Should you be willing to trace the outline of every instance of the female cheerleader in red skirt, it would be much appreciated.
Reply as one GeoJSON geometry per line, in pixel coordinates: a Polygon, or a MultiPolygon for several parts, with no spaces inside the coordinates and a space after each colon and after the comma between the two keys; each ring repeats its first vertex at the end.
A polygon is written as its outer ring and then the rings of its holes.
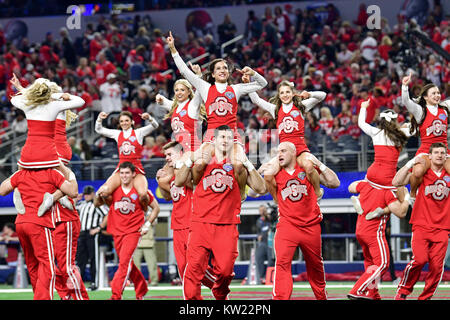
{"type": "Polygon", "coordinates": [[[120,186],[120,179],[118,171],[120,164],[127,161],[133,163],[136,168],[136,175],[133,182],[145,211],[147,210],[148,202],[149,198],[147,193],[148,189],[148,182],[141,162],[143,146],[143,139],[155,129],[159,126],[156,120],[151,117],[149,113],[144,113],[140,116],[145,120],[149,120],[150,124],[141,128],[134,130],[133,125],[132,114],[127,111],[122,111],[119,116],[119,125],[121,129],[110,129],[102,127],[102,121],[107,118],[108,114],[104,112],[99,113],[95,126],[95,131],[104,136],[113,139],[117,142],[119,155],[119,163],[115,171],[99,189],[97,195],[101,197],[107,197],[116,189],[120,186]]]}
{"type": "MultiPolygon", "coordinates": [[[[448,148],[447,139],[447,134],[449,110],[450,100],[441,101],[441,93],[438,87],[432,83],[427,84],[423,86],[419,95],[415,100],[410,99],[409,94],[409,86],[411,79],[411,73],[402,79],[402,102],[413,116],[411,123],[411,133],[420,136],[421,144],[414,157],[422,157],[425,161],[425,165],[420,162],[415,163],[412,170],[412,174],[410,178],[411,194],[411,204],[415,203],[414,202],[417,189],[421,182],[424,174],[430,167],[430,162],[428,154],[430,146],[434,143],[441,142],[448,148]]],[[[445,164],[446,172],[450,172],[450,160],[448,154],[445,164]]]]}
{"type": "MultiPolygon", "coordinates": [[[[319,201],[323,195],[323,189],[320,188],[320,178],[311,159],[311,154],[305,142],[304,136],[305,114],[319,103],[325,99],[326,93],[321,91],[317,91],[296,93],[293,83],[288,81],[282,81],[278,86],[276,95],[269,100],[269,102],[259,97],[256,92],[249,94],[252,102],[269,113],[275,119],[278,131],[280,143],[286,141],[293,143],[296,147],[297,162],[305,171],[314,188],[319,201]]],[[[274,157],[270,162],[270,170],[265,170],[265,176],[275,176],[279,171],[278,157],[274,157]]],[[[243,81],[249,81],[244,76],[243,81]]]]}
{"type": "MultiPolygon", "coordinates": [[[[393,190],[397,189],[392,185],[392,181],[396,173],[398,160],[400,152],[410,135],[409,131],[410,129],[408,125],[405,127],[400,127],[397,120],[398,114],[389,109],[380,114],[380,122],[377,128],[366,122],[367,110],[370,100],[362,102],[360,112],[358,119],[358,125],[362,131],[371,137],[374,147],[375,153],[375,157],[374,161],[368,169],[365,179],[371,186],[378,189],[393,190]]],[[[358,214],[362,214],[363,212],[357,196],[352,196],[351,199],[358,214]]]]}
{"type": "MultiPolygon", "coordinates": [[[[172,56],[177,67],[180,72],[196,89],[205,103],[207,126],[207,130],[198,154],[200,155],[196,160],[202,161],[201,156],[203,152],[213,155],[215,148],[211,145],[214,134],[214,129],[222,125],[227,125],[235,132],[235,143],[233,153],[231,160],[233,167],[238,170],[242,170],[242,163],[236,160],[242,158],[242,154],[245,154],[242,144],[242,139],[238,133],[237,124],[237,112],[239,99],[244,95],[261,89],[267,85],[267,81],[260,75],[249,67],[245,67],[238,71],[245,75],[253,77],[255,81],[248,83],[231,84],[231,75],[228,63],[223,59],[215,59],[209,64],[207,73],[204,76],[205,80],[199,77],[193,72],[188,67],[180,56],[175,46],[173,37],[171,31],[166,40],[172,56]]],[[[243,174],[239,183],[240,189],[244,190],[240,197],[245,198],[245,188],[246,178],[243,174]]]]}

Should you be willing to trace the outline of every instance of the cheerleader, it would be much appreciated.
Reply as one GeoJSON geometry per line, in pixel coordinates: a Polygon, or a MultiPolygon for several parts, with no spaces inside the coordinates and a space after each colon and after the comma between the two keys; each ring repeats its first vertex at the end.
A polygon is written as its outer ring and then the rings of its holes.
{"type": "MultiPolygon", "coordinates": [[[[269,102],[259,97],[256,92],[248,94],[254,104],[268,112],[276,120],[280,143],[286,141],[292,142],[296,147],[297,163],[305,170],[309,180],[312,184],[319,201],[323,197],[323,189],[320,188],[320,178],[318,173],[311,158],[311,154],[306,144],[304,137],[304,129],[306,113],[326,98],[326,93],[321,91],[316,91],[296,93],[293,82],[283,80],[278,86],[276,95],[269,100],[269,102]]],[[[276,175],[280,168],[278,162],[278,158],[276,156],[269,161],[270,165],[264,174],[269,176],[276,175]]],[[[247,77],[243,77],[243,81],[248,81],[247,77]]]]}
{"type": "MultiPolygon", "coordinates": [[[[141,203],[146,211],[149,198],[147,193],[148,189],[148,184],[143,167],[141,162],[144,137],[148,135],[159,126],[156,120],[151,117],[149,113],[142,113],[141,118],[150,122],[147,126],[134,130],[133,125],[132,114],[127,111],[122,111],[119,116],[119,125],[121,129],[110,129],[102,127],[102,121],[108,117],[108,113],[102,112],[98,115],[95,126],[95,131],[99,134],[109,138],[113,139],[117,142],[119,155],[119,163],[115,171],[99,189],[96,196],[107,197],[116,189],[120,186],[120,179],[118,169],[121,163],[129,161],[136,167],[136,175],[134,179],[134,186],[138,193],[141,203]]],[[[98,200],[94,202],[98,205],[98,200]]]]}
{"type": "MultiPolygon", "coordinates": [[[[365,180],[373,187],[379,189],[394,190],[397,188],[392,185],[392,181],[396,173],[398,160],[401,149],[404,147],[410,134],[408,126],[400,128],[397,120],[398,114],[391,110],[387,110],[380,113],[380,121],[378,127],[374,127],[366,122],[367,113],[367,109],[370,103],[370,99],[361,103],[361,107],[358,119],[358,125],[362,131],[372,138],[375,152],[375,157],[374,161],[368,169],[366,175],[365,180]]],[[[362,214],[363,211],[357,197],[352,196],[351,199],[358,214],[362,214]]]]}
{"type": "MultiPolygon", "coordinates": [[[[410,180],[411,192],[411,204],[413,204],[418,187],[422,180],[424,173],[430,168],[429,151],[431,144],[441,142],[448,148],[447,139],[447,134],[449,110],[449,100],[441,101],[441,94],[438,87],[432,83],[427,84],[423,86],[417,98],[413,100],[409,97],[409,86],[412,74],[410,74],[402,79],[402,103],[412,115],[411,126],[410,133],[420,136],[421,144],[416,153],[415,158],[420,157],[424,160],[413,164],[412,173],[410,180]]],[[[450,160],[448,155],[445,164],[445,170],[450,173],[450,160]]]]}
{"type": "MultiPolygon", "coordinates": [[[[231,161],[236,170],[240,170],[243,164],[235,159],[240,159],[244,153],[241,138],[238,133],[237,126],[237,111],[239,99],[244,95],[261,89],[267,85],[267,81],[260,75],[249,67],[245,67],[238,71],[245,75],[253,77],[255,81],[248,83],[231,84],[230,71],[228,63],[223,59],[215,59],[209,64],[208,69],[203,79],[198,77],[195,73],[191,71],[180,56],[175,46],[173,37],[171,31],[166,40],[172,56],[177,67],[181,74],[196,88],[205,104],[207,125],[207,130],[199,154],[203,152],[208,153],[212,155],[214,151],[212,141],[214,134],[214,129],[222,125],[228,125],[235,133],[235,144],[231,161]]],[[[247,178],[243,176],[240,182],[241,191],[247,178]]]]}

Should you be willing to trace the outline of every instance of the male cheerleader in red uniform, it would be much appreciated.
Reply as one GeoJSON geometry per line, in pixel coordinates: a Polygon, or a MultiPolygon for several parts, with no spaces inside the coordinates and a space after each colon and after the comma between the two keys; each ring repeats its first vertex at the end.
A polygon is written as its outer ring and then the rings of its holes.
{"type": "MultiPolygon", "coordinates": [[[[411,261],[405,268],[402,279],[397,290],[396,300],[405,300],[408,295],[412,292],[415,284],[418,280],[422,269],[427,262],[429,266],[429,272],[425,280],[425,287],[418,300],[427,300],[432,298],[441,280],[444,269],[445,257],[448,244],[448,237],[450,230],[450,202],[449,198],[450,190],[450,173],[445,170],[444,165],[447,158],[447,148],[445,144],[441,143],[433,143],[429,150],[430,167],[425,173],[422,181],[418,188],[417,195],[411,216],[412,232],[411,244],[413,256],[411,261]]],[[[411,175],[411,165],[406,165],[399,170],[395,178],[400,183],[407,184],[411,175]]]]}
{"type": "Polygon", "coordinates": [[[109,213],[101,223],[103,229],[107,223],[107,232],[113,235],[114,244],[119,260],[119,265],[111,282],[111,287],[112,293],[111,300],[120,300],[128,279],[132,281],[135,287],[136,299],[142,300],[148,290],[147,283],[141,272],[135,265],[132,259],[133,254],[139,242],[141,235],[148,231],[148,227],[156,217],[152,216],[152,220],[145,221],[145,214],[142,209],[137,191],[133,185],[133,179],[136,174],[134,165],[130,162],[124,162],[119,165],[119,173],[121,182],[121,186],[112,192],[112,194],[105,199],[100,197],[101,201],[105,201],[110,207],[109,213]]]}
{"type": "Polygon", "coordinates": [[[348,190],[352,193],[359,193],[359,200],[364,214],[358,215],[356,230],[356,237],[363,251],[365,271],[348,294],[348,299],[357,299],[380,300],[381,298],[378,292],[378,281],[389,266],[390,257],[388,244],[385,235],[386,224],[390,215],[382,215],[375,218],[368,216],[378,208],[387,208],[386,211],[394,214],[402,219],[406,214],[409,204],[405,197],[407,193],[407,189],[401,186],[397,191],[380,188],[373,186],[371,182],[362,180],[356,181],[349,185],[348,190]]]}
{"type": "Polygon", "coordinates": [[[79,216],[72,199],[67,199],[72,203],[73,209],[67,209],[58,202],[56,202],[53,209],[55,214],[56,227],[53,231],[53,235],[55,244],[55,255],[57,263],[56,282],[56,289],[62,300],[89,300],[88,294],[78,268],[75,263],[79,235],[81,228],[81,224],[79,216]]]}
{"type": "MultiPolygon", "coordinates": [[[[171,216],[171,228],[173,231],[173,242],[174,252],[177,263],[180,279],[183,280],[186,263],[186,256],[190,222],[193,208],[193,188],[192,179],[188,179],[185,184],[179,187],[175,185],[175,171],[174,169],[176,162],[180,160],[183,154],[184,150],[182,145],[175,141],[167,143],[163,148],[166,156],[167,166],[157,173],[157,179],[161,192],[165,199],[174,201],[171,216]]],[[[209,265],[201,283],[211,289],[216,278],[211,267],[209,265]]]]}
{"type": "Polygon", "coordinates": [[[225,125],[215,129],[214,140],[214,157],[210,158],[210,152],[204,152],[200,149],[181,165],[176,178],[176,184],[182,185],[188,178],[192,171],[193,181],[196,186],[193,195],[193,210],[190,227],[187,251],[187,262],[184,274],[183,290],[184,298],[188,300],[201,300],[201,282],[204,277],[210,255],[216,279],[212,289],[214,297],[219,300],[226,299],[230,291],[229,285],[234,275],[234,262],[238,255],[237,245],[239,236],[237,226],[240,222],[241,198],[241,191],[238,184],[238,175],[247,175],[247,184],[258,193],[265,193],[264,181],[247,158],[238,158],[244,171],[248,170],[248,174],[239,169],[235,169],[231,163],[230,158],[233,148],[234,131],[225,125]]]}
{"type": "Polygon", "coordinates": [[[298,165],[296,159],[296,146],[290,142],[281,142],[278,147],[278,158],[281,170],[275,175],[266,180],[267,188],[272,195],[274,201],[278,203],[279,213],[279,218],[274,239],[274,246],[276,259],[275,268],[275,276],[273,288],[273,300],[287,300],[291,297],[293,285],[291,268],[293,255],[300,245],[305,260],[308,279],[317,300],[327,300],[325,276],[323,261],[321,253],[321,230],[320,223],[323,217],[317,202],[317,198],[312,183],[308,180],[305,170],[298,165]]]}
{"type": "Polygon", "coordinates": [[[52,231],[55,227],[55,214],[54,210],[48,210],[41,216],[37,216],[38,208],[42,201],[43,195],[46,192],[53,193],[57,188],[70,197],[76,197],[78,188],[74,174],[68,169],[61,165],[64,174],[55,169],[25,170],[20,170],[15,173],[9,178],[2,182],[0,186],[0,195],[4,196],[18,188],[25,208],[25,213],[17,216],[15,223],[18,236],[24,255],[34,295],[34,300],[52,300],[55,282],[55,257],[54,242],[52,231]],[[69,181],[64,178],[64,175],[70,176],[69,181]]]}

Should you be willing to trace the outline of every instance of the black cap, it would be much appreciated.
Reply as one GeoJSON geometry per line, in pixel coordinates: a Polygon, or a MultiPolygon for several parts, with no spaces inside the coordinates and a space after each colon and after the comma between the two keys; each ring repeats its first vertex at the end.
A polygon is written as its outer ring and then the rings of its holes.
{"type": "Polygon", "coordinates": [[[92,185],[89,185],[85,186],[83,190],[83,194],[90,194],[94,192],[95,192],[95,190],[93,186],[92,185]]]}

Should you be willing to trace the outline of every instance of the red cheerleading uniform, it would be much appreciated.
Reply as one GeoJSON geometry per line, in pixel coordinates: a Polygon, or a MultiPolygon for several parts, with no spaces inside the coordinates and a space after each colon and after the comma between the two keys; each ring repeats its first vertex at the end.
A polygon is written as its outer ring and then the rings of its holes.
{"type": "Polygon", "coordinates": [[[374,145],[374,149],[375,153],[374,162],[370,166],[367,171],[366,176],[367,179],[376,186],[391,186],[392,182],[397,170],[397,165],[400,152],[398,148],[394,146],[380,145],[374,145]]]}
{"type": "Polygon", "coordinates": [[[207,116],[207,130],[204,141],[210,142],[214,135],[214,129],[222,125],[227,125],[234,131],[235,137],[235,141],[239,141],[241,139],[237,130],[237,114],[238,102],[233,88],[229,84],[223,93],[221,93],[217,90],[216,85],[211,85],[208,92],[208,97],[205,103],[205,105],[207,116]]]}
{"type": "Polygon", "coordinates": [[[290,299],[293,287],[291,266],[293,257],[297,247],[301,248],[306,264],[306,269],[310,285],[317,300],[327,300],[324,266],[321,251],[321,230],[320,223],[322,220],[323,216],[317,203],[317,198],[312,185],[306,177],[306,173],[297,163],[294,171],[291,175],[283,168],[279,171],[275,177],[277,188],[277,194],[279,213],[279,222],[277,223],[274,241],[274,246],[276,259],[275,268],[275,276],[273,290],[273,300],[285,300],[290,299]]]}
{"type": "Polygon", "coordinates": [[[443,169],[440,174],[435,173],[432,169],[428,169],[424,175],[423,180],[418,189],[416,199],[411,216],[412,232],[411,245],[413,256],[411,261],[406,267],[404,271],[403,276],[398,288],[398,293],[407,295],[412,292],[415,284],[419,279],[423,267],[428,263],[429,269],[423,292],[419,296],[418,300],[424,300],[431,299],[435,292],[441,280],[442,274],[444,270],[445,257],[448,244],[448,237],[450,230],[450,174],[443,169]]]}
{"type": "Polygon", "coordinates": [[[72,211],[64,207],[57,201],[54,206],[56,222],[56,227],[53,231],[53,236],[55,240],[55,255],[58,266],[56,273],[56,280],[55,287],[59,295],[62,299],[89,300],[89,297],[80,273],[75,263],[78,240],[81,228],[81,222],[73,200],[69,198],[74,208],[72,211]]]}
{"type": "Polygon", "coordinates": [[[12,175],[10,181],[13,188],[18,188],[25,208],[25,214],[17,216],[15,221],[17,234],[23,251],[33,290],[35,300],[53,300],[54,283],[56,268],[54,261],[55,257],[52,231],[55,227],[55,219],[53,210],[49,210],[39,218],[37,214],[38,208],[42,202],[44,192],[53,193],[56,189],[61,187],[65,180],[64,176],[58,171],[54,169],[44,169],[40,170],[20,170],[12,175]]]}
{"type": "Polygon", "coordinates": [[[118,138],[119,162],[115,171],[117,172],[121,163],[126,162],[131,162],[136,167],[137,173],[145,174],[142,164],[141,160],[142,156],[143,146],[139,143],[134,129],[126,140],[123,131],[120,132],[118,138]]]}
{"type": "Polygon", "coordinates": [[[133,254],[138,245],[141,236],[139,231],[145,220],[145,214],[139,202],[139,195],[134,187],[126,194],[121,185],[112,194],[112,203],[109,209],[107,227],[107,232],[113,235],[114,244],[119,258],[119,266],[111,282],[112,300],[118,300],[122,298],[122,294],[127,282],[128,278],[132,281],[135,287],[136,297],[140,298],[144,296],[148,290],[146,281],[140,270],[136,267],[132,259],[133,254]]]}
{"type": "Polygon", "coordinates": [[[171,127],[176,141],[182,145],[185,151],[193,151],[197,150],[200,145],[200,141],[197,136],[198,125],[199,121],[191,118],[188,114],[188,108],[190,101],[185,104],[185,105],[180,112],[174,111],[171,117],[171,127]]]}
{"type": "Polygon", "coordinates": [[[419,131],[421,142],[420,146],[416,153],[416,156],[422,153],[428,154],[431,144],[438,142],[444,143],[448,149],[447,138],[448,116],[443,108],[438,107],[438,112],[436,116],[427,110],[427,113],[425,119],[419,127],[419,131]]]}
{"type": "Polygon", "coordinates": [[[384,208],[393,202],[397,201],[397,197],[392,190],[373,188],[369,182],[362,181],[357,184],[356,190],[360,195],[360,202],[364,212],[363,214],[358,216],[356,227],[356,237],[363,251],[365,271],[357,281],[349,293],[350,295],[361,296],[367,296],[368,299],[379,299],[377,287],[373,285],[376,280],[381,278],[382,274],[387,270],[390,261],[388,244],[385,235],[386,224],[390,215],[382,215],[381,217],[367,221],[366,214],[378,208],[384,208]]]}
{"type": "Polygon", "coordinates": [[[236,180],[233,167],[227,159],[219,163],[215,156],[205,169],[202,178],[193,193],[193,210],[190,227],[187,252],[187,264],[185,269],[183,290],[184,298],[188,300],[192,299],[197,300],[201,299],[201,284],[208,266],[208,261],[211,254],[211,262],[214,269],[214,273],[217,278],[212,288],[213,293],[217,300],[225,299],[230,291],[229,286],[233,277],[234,263],[238,255],[237,245],[239,236],[237,226],[240,222],[241,199],[239,186],[236,180]]]}
{"type": "Polygon", "coordinates": [[[21,151],[21,155],[17,165],[29,169],[40,168],[59,167],[59,159],[54,139],[55,135],[55,121],[50,121],[32,120],[27,120],[28,130],[28,134],[26,142],[21,151]]]}
{"type": "Polygon", "coordinates": [[[64,165],[70,164],[69,163],[72,157],[72,150],[70,146],[67,141],[66,128],[66,121],[62,119],[56,119],[55,122],[55,134],[54,139],[58,156],[60,158],[64,165]]]}
{"type": "Polygon", "coordinates": [[[294,144],[296,148],[296,155],[299,156],[303,152],[310,152],[305,142],[304,135],[305,126],[305,122],[300,110],[294,105],[289,113],[284,112],[282,107],[280,107],[278,112],[277,119],[277,125],[280,143],[285,141],[290,142],[294,144]]]}

